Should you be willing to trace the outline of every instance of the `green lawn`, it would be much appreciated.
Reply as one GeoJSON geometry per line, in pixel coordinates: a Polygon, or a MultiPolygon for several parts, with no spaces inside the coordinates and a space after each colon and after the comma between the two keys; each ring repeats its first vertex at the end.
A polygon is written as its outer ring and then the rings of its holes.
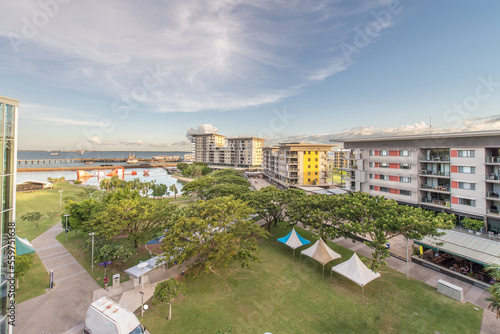
{"type": "Polygon", "coordinates": [[[28,272],[26,273],[24,283],[21,279],[19,282],[19,288],[16,292],[15,298],[17,304],[43,294],[45,293],[45,289],[48,288],[48,274],[44,266],[36,253],[35,254],[35,262],[28,272]]]}
{"type": "MultiPolygon", "coordinates": [[[[86,239],[92,239],[87,233],[71,231],[68,234],[68,239],[66,248],[75,258],[91,275],[103,288],[104,286],[103,280],[104,276],[104,267],[97,264],[99,263],[94,263],[94,271],[91,270],[91,251],[84,251],[84,243],[86,239]]],[[[124,274],[124,270],[150,258],[149,253],[143,246],[140,246],[138,252],[123,266],[116,265],[114,264],[107,266],[107,275],[111,278],[113,274],[121,273],[121,282],[128,281],[130,276],[124,274]]],[[[65,233],[61,233],[56,238],[64,247],[65,233]]]]}
{"type": "MultiPolygon", "coordinates": [[[[438,333],[479,333],[483,310],[475,310],[473,305],[459,303],[437,293],[434,288],[414,279],[407,280],[404,275],[385,266],[381,271],[383,280],[378,279],[365,287],[366,305],[362,303],[361,287],[337,274],[333,274],[333,283],[329,281],[332,264],[337,265],[340,260],[333,261],[326,269],[326,277],[322,278],[322,266],[309,258],[299,260],[300,248],[296,252],[296,260],[292,262],[292,250],[284,245],[276,245],[275,238],[285,236],[291,228],[282,226],[273,229],[274,236],[261,242],[262,263],[253,265],[249,270],[242,270],[226,277],[220,277],[213,274],[186,275],[187,294],[173,304],[173,316],[171,321],[167,321],[168,305],[153,307],[149,301],[150,308],[141,322],[153,333],[216,333],[217,329],[224,330],[228,325],[233,327],[233,333],[438,333]]],[[[334,244],[329,245],[342,256],[345,261],[353,252],[334,244]]],[[[298,228],[299,233],[311,241],[312,234],[298,228]]]]}
{"type": "Polygon", "coordinates": [[[60,205],[60,195],[59,190],[63,190],[62,195],[62,208],[64,211],[64,198],[71,196],[74,196],[81,191],[80,187],[63,182],[63,183],[54,184],[54,189],[50,190],[32,192],[20,193],[16,193],[16,232],[18,236],[32,240],[50,228],[61,219],[57,216],[42,219],[37,229],[33,223],[23,221],[19,218],[27,212],[34,211],[38,211],[42,213],[56,212],[59,213],[60,205]]]}

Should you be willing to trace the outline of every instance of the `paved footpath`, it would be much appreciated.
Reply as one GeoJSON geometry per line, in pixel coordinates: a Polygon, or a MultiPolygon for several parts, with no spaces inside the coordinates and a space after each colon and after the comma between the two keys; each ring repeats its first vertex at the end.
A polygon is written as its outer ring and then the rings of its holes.
{"type": "Polygon", "coordinates": [[[33,240],[32,244],[47,270],[54,270],[55,289],[42,295],[19,304],[16,309],[16,325],[13,333],[32,334],[40,334],[42,330],[46,334],[60,334],[72,329],[82,323],[85,319],[87,308],[92,302],[93,291],[100,288],[95,281],[78,262],[55,238],[63,229],[59,223],[33,240]]]}

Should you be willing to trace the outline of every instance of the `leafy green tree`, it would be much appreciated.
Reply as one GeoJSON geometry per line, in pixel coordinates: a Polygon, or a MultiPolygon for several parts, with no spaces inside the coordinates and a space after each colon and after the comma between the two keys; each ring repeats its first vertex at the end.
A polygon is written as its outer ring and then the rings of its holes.
{"type": "Polygon", "coordinates": [[[21,220],[31,222],[38,228],[39,226],[40,221],[45,217],[45,215],[38,211],[33,211],[35,212],[28,212],[20,217],[21,220]]]}
{"type": "Polygon", "coordinates": [[[123,265],[127,261],[136,253],[135,249],[131,246],[124,242],[120,242],[110,243],[108,242],[97,248],[96,255],[98,262],[111,261],[117,264],[123,265]]]}
{"type": "Polygon", "coordinates": [[[171,306],[175,298],[176,298],[180,295],[185,293],[186,289],[185,284],[176,280],[171,278],[165,281],[158,283],[155,289],[153,296],[153,304],[155,305],[163,303],[169,303],[169,315],[167,319],[171,320],[172,309],[171,306]]]}
{"type": "Polygon", "coordinates": [[[266,222],[266,227],[269,232],[272,224],[276,226],[279,221],[284,219],[287,208],[294,202],[304,198],[305,192],[299,189],[291,188],[284,190],[279,190],[273,186],[268,186],[256,191],[250,192],[245,198],[250,207],[266,222]]]}
{"type": "Polygon", "coordinates": [[[205,176],[195,180],[183,186],[182,190],[184,195],[198,197],[203,200],[207,200],[206,194],[210,187],[214,186],[216,181],[212,176],[205,176]]]}
{"type": "Polygon", "coordinates": [[[176,200],[176,196],[178,192],[178,190],[176,186],[176,184],[172,184],[169,188],[170,191],[174,193],[174,197],[176,200]]]}
{"type": "Polygon", "coordinates": [[[34,262],[34,254],[26,254],[24,255],[16,256],[15,265],[15,271],[14,269],[16,280],[16,289],[19,289],[19,279],[21,278],[24,283],[24,278],[25,274],[29,271],[34,262]]]}
{"type": "Polygon", "coordinates": [[[486,272],[488,272],[491,278],[494,279],[494,283],[488,288],[489,293],[490,291],[491,296],[486,299],[491,304],[487,307],[496,313],[496,319],[500,318],[500,266],[496,265],[492,265],[485,268],[486,272]]]}
{"type": "Polygon", "coordinates": [[[200,200],[182,209],[182,213],[170,227],[169,232],[163,240],[164,259],[171,259],[181,265],[187,261],[194,258],[196,264],[200,264],[206,272],[215,272],[219,269],[226,268],[231,261],[239,261],[242,267],[248,267],[252,261],[260,261],[258,253],[257,236],[266,237],[268,233],[248,219],[252,210],[244,202],[228,197],[220,197],[205,201],[200,200]]]}
{"type": "Polygon", "coordinates": [[[188,166],[189,168],[189,164],[182,162],[180,163],[178,163],[176,167],[177,167],[177,169],[181,171],[187,168],[188,166]]]}
{"type": "Polygon", "coordinates": [[[463,226],[474,231],[480,231],[483,226],[484,228],[484,221],[479,220],[470,218],[471,217],[465,217],[462,221],[463,226]]]}
{"type": "Polygon", "coordinates": [[[152,188],[152,196],[157,197],[161,197],[168,193],[168,189],[167,185],[163,184],[154,184],[154,186],[152,188]]]}
{"type": "Polygon", "coordinates": [[[230,183],[219,183],[221,184],[216,184],[207,189],[205,195],[207,199],[212,199],[216,197],[232,196],[236,199],[241,199],[245,197],[250,191],[249,187],[245,185],[236,184],[230,183]]]}
{"type": "MultiPolygon", "coordinates": [[[[81,230],[85,232],[91,232],[90,227],[88,222],[90,221],[94,214],[100,211],[102,205],[94,199],[89,198],[80,202],[76,202],[70,199],[65,206],[66,213],[70,215],[68,218],[68,223],[71,228],[76,231],[81,230]]],[[[61,220],[62,225],[63,223],[63,228],[65,228],[65,221],[61,220]]]]}

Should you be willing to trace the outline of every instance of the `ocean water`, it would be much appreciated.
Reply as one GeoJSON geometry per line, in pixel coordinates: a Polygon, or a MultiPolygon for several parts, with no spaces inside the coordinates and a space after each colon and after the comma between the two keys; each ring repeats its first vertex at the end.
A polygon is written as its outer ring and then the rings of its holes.
{"type": "MultiPolygon", "coordinates": [[[[50,151],[28,151],[18,150],[18,160],[44,160],[45,158],[46,163],[26,163],[17,164],[18,168],[27,167],[37,168],[52,167],[79,167],[84,166],[88,167],[93,166],[81,163],[65,162],[60,160],[68,159],[85,158],[127,158],[130,153],[135,154],[136,158],[150,159],[154,156],[163,155],[178,156],[182,159],[187,152],[151,151],[126,152],[124,151],[98,151],[72,152],[50,151]],[[50,153],[58,153],[59,155],[51,157],[50,153]],[[50,158],[53,162],[47,163],[50,158]]],[[[138,177],[141,181],[156,181],[156,183],[170,185],[174,183],[180,192],[183,183],[172,177],[162,168],[127,168],[125,171],[124,180],[131,180],[138,177]],[[149,170],[149,176],[144,175],[144,170],[149,170]],[[136,175],[131,175],[132,171],[136,172],[136,175]]],[[[64,177],[68,180],[77,180],[77,173],[76,171],[53,171],[31,172],[17,172],[17,181],[18,184],[28,180],[39,181],[46,181],[48,177],[57,178],[64,177]]],[[[114,165],[105,170],[87,170],[86,172],[93,176],[83,183],[88,185],[97,186],[103,178],[101,174],[107,175],[117,166],[123,165],[125,163],[95,163],[96,167],[101,164],[114,165]]]]}

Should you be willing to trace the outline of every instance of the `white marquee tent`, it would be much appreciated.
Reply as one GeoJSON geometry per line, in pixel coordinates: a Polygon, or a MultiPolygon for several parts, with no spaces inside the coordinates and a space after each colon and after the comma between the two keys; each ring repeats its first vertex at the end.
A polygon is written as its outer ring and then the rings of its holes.
{"type": "Polygon", "coordinates": [[[332,268],[332,273],[334,271],[349,279],[362,287],[363,299],[364,304],[364,286],[373,280],[380,277],[381,275],[373,271],[366,266],[362,262],[359,258],[355,252],[350,259],[332,268]]]}
{"type": "Polygon", "coordinates": [[[301,256],[304,255],[310,257],[323,265],[323,278],[324,276],[324,266],[331,261],[336,259],[341,258],[341,255],[330,249],[322,239],[319,239],[315,244],[305,250],[301,251],[301,256]]]}

